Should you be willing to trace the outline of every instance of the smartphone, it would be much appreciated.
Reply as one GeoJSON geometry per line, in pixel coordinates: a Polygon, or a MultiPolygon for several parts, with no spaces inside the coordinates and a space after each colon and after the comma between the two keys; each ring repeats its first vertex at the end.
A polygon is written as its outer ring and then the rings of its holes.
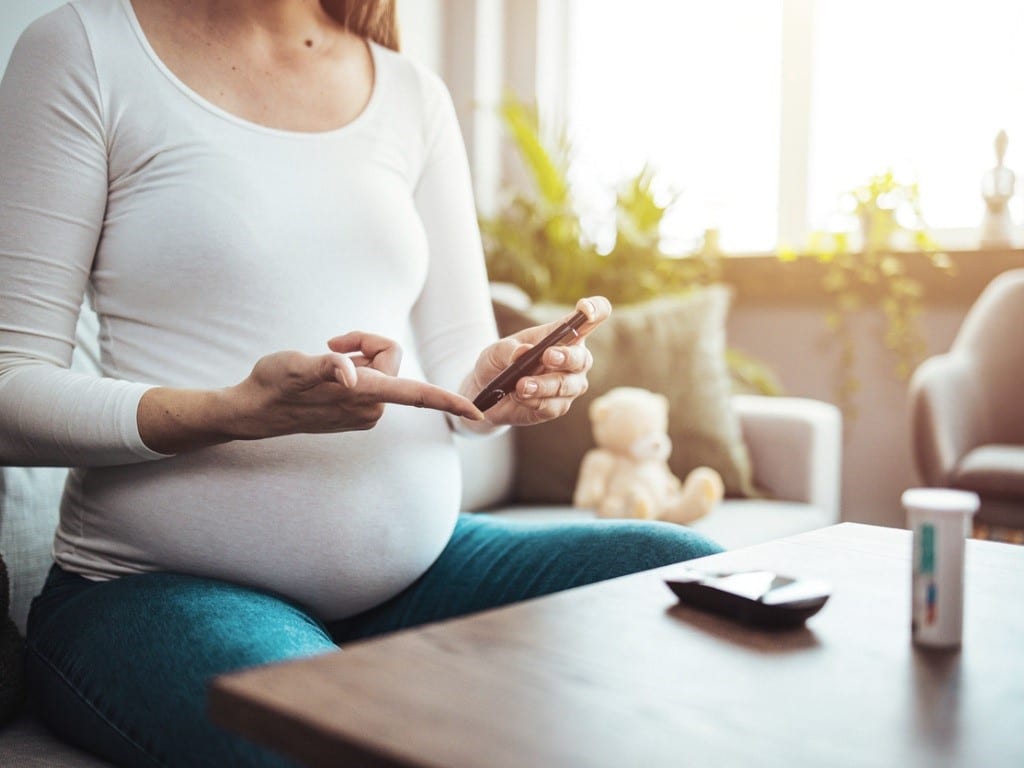
{"type": "Polygon", "coordinates": [[[530,349],[524,353],[486,385],[473,401],[474,405],[481,411],[486,411],[514,390],[518,380],[539,370],[541,358],[545,350],[552,346],[579,336],[578,329],[588,320],[582,312],[577,312],[530,349]]]}
{"type": "Polygon", "coordinates": [[[816,579],[797,579],[769,571],[747,571],[724,573],[706,573],[688,569],[666,581],[667,585],[679,599],[680,603],[756,626],[782,628],[800,626],[823,607],[830,596],[831,588],[827,583],[816,579]]]}

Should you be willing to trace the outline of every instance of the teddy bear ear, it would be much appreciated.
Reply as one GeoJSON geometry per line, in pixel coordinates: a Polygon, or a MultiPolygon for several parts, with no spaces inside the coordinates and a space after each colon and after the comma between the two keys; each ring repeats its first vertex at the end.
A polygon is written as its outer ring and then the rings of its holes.
{"type": "Polygon", "coordinates": [[[607,415],[610,408],[608,400],[604,397],[599,397],[590,404],[589,411],[589,416],[592,421],[599,421],[604,419],[607,415]]]}

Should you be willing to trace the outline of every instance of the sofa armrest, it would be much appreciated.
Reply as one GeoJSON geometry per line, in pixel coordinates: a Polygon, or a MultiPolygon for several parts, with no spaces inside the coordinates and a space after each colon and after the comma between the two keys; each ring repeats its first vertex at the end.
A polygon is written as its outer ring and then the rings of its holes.
{"type": "Polygon", "coordinates": [[[738,415],[751,461],[755,485],[777,499],[804,502],[825,511],[830,521],[838,522],[840,517],[841,460],[842,422],[838,407],[825,402],[806,398],[735,395],[732,403],[738,415]]]}

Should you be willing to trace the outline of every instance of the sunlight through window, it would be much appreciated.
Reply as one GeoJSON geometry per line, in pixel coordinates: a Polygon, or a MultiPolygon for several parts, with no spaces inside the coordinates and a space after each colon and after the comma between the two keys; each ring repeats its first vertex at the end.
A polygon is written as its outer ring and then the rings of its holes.
{"type": "MultiPolygon", "coordinates": [[[[819,2],[815,9],[815,39],[809,194],[809,225],[823,227],[840,193],[888,166],[900,167],[920,184],[923,212],[931,227],[977,229],[982,218],[981,177],[995,162],[994,141],[999,130],[1006,130],[1010,138],[1006,162],[1011,169],[1024,158],[1024,3],[1001,0],[974,0],[970,3],[876,0],[852,2],[819,2]]],[[[1018,166],[1018,175],[1024,176],[1024,165],[1018,166]]]]}
{"type": "Polygon", "coordinates": [[[773,241],[776,226],[781,22],[779,1],[725,0],[713,3],[595,0],[573,0],[570,10],[569,128],[576,152],[573,181],[582,204],[599,214],[611,204],[599,195],[649,162],[666,186],[682,194],[674,213],[667,221],[665,235],[685,248],[709,226],[719,226],[726,248],[750,249],[773,241]]]}
{"type": "Polygon", "coordinates": [[[667,239],[682,251],[693,245],[706,227],[719,228],[724,249],[734,252],[770,250],[780,242],[780,220],[796,221],[802,233],[830,226],[841,194],[891,167],[919,182],[926,221],[949,245],[975,245],[982,216],[981,177],[995,163],[994,139],[1001,128],[1010,135],[1006,164],[1021,177],[1013,210],[1018,225],[1024,224],[1020,192],[1024,184],[1024,80],[1024,3],[1007,0],[938,3],[921,0],[720,0],[713,2],[650,0],[569,0],[569,65],[566,73],[567,123],[575,151],[572,180],[591,232],[600,240],[615,185],[649,163],[665,189],[682,193],[678,205],[664,226],[667,239]],[[780,149],[783,129],[799,128],[798,163],[780,149]],[[786,50],[806,46],[807,56],[782,56],[786,50]]]}

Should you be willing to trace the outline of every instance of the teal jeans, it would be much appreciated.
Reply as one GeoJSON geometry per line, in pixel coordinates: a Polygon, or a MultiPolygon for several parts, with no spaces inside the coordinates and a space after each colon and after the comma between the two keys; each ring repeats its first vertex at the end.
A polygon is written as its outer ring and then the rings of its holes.
{"type": "Polygon", "coordinates": [[[283,596],[221,581],[175,573],[153,573],[125,576],[108,582],[93,582],[54,567],[40,596],[33,603],[29,619],[27,665],[31,706],[38,717],[61,738],[121,766],[287,766],[289,761],[214,726],[206,717],[206,691],[211,678],[236,669],[328,652],[349,641],[477,611],[721,551],[717,545],[686,528],[664,523],[604,520],[569,523],[517,522],[480,515],[461,515],[451,541],[436,562],[417,582],[383,605],[342,621],[326,622],[283,596]]]}

